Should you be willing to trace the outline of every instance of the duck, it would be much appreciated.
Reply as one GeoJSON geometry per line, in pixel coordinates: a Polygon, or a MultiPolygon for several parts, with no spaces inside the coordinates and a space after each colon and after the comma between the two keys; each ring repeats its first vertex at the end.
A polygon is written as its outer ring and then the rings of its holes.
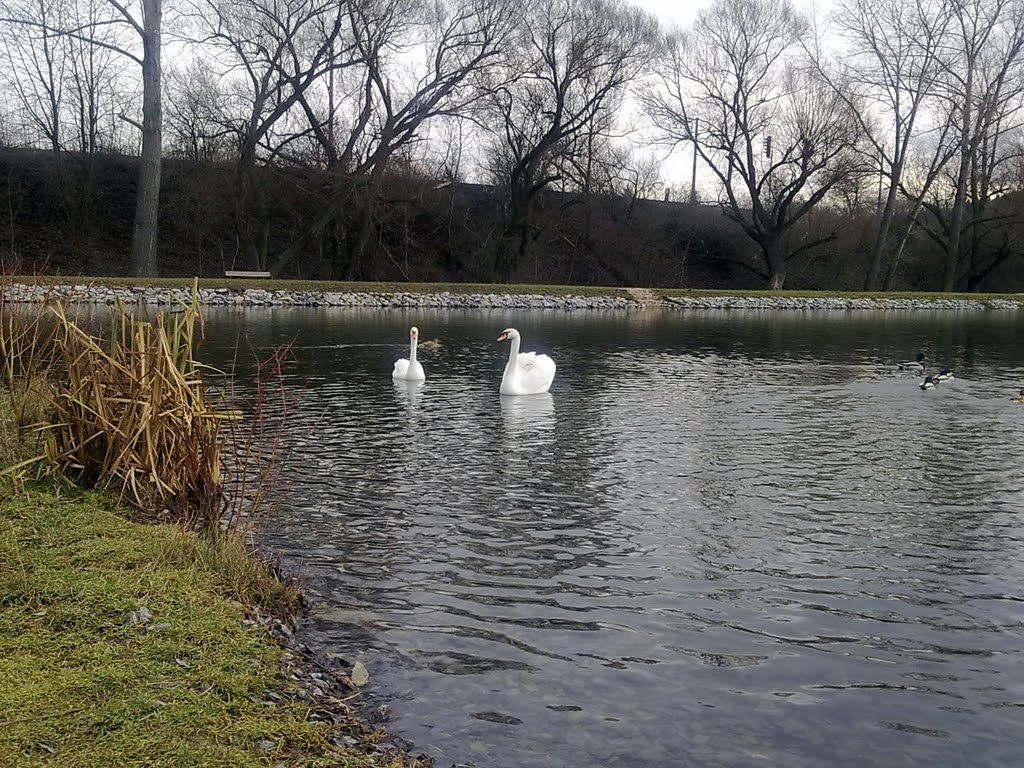
{"type": "Polygon", "coordinates": [[[1024,403],[1024,387],[1019,392],[1018,396],[1014,398],[1011,398],[1011,401],[1019,403],[1024,403]]]}
{"type": "Polygon", "coordinates": [[[920,371],[924,370],[924,366],[923,362],[926,358],[925,354],[921,352],[918,352],[914,361],[909,361],[896,364],[899,370],[913,370],[920,371]]]}
{"type": "Polygon", "coordinates": [[[920,390],[927,390],[935,387],[936,385],[935,378],[930,375],[925,377],[924,381],[920,385],[920,390]]]}
{"type": "Polygon", "coordinates": [[[436,352],[441,348],[441,344],[439,340],[435,338],[421,342],[419,346],[428,351],[432,352],[436,352]]]}
{"type": "Polygon", "coordinates": [[[949,368],[943,368],[939,374],[932,377],[937,382],[941,382],[950,380],[954,378],[953,374],[949,368]]]}
{"type": "Polygon", "coordinates": [[[510,355],[501,380],[500,395],[533,395],[548,392],[555,375],[556,365],[549,356],[532,352],[520,353],[521,335],[515,328],[507,328],[497,337],[497,342],[511,341],[510,355]]]}
{"type": "Polygon", "coordinates": [[[410,352],[409,359],[400,359],[395,362],[392,376],[394,380],[409,381],[422,381],[426,379],[425,374],[421,364],[417,361],[416,356],[418,340],[418,328],[414,326],[409,330],[410,344],[410,352]]]}

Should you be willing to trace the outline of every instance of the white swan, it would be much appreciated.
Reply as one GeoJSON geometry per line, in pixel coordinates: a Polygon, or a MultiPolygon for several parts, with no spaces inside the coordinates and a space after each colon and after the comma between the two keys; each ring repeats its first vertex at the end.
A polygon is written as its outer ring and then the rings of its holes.
{"type": "Polygon", "coordinates": [[[517,330],[511,328],[503,330],[497,341],[511,340],[511,348],[508,362],[505,368],[500,387],[500,395],[533,395],[547,392],[553,380],[556,369],[555,363],[549,356],[532,352],[519,353],[521,337],[517,330]]]}
{"type": "Polygon", "coordinates": [[[410,328],[410,354],[409,359],[400,359],[395,362],[392,377],[397,380],[412,381],[421,381],[425,380],[425,374],[421,364],[417,361],[416,357],[418,338],[418,330],[415,326],[410,328]]]}

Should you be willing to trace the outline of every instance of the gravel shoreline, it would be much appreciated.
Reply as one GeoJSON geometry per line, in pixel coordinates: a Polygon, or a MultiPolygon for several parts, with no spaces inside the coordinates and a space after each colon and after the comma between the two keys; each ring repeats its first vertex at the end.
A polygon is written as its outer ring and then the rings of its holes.
{"type": "MultiPolygon", "coordinates": [[[[1015,298],[961,299],[940,299],[755,296],[678,296],[660,297],[649,290],[650,300],[634,296],[596,296],[527,294],[374,292],[332,292],[269,290],[251,287],[239,290],[230,288],[199,288],[199,301],[206,306],[278,307],[334,307],[475,309],[630,310],[643,309],[714,310],[729,309],[825,311],[872,310],[1024,310],[1024,300],[1015,298]]],[[[92,286],[83,284],[63,285],[14,284],[4,296],[5,303],[36,303],[46,295],[74,304],[113,305],[119,301],[128,304],[143,303],[156,306],[168,306],[191,300],[191,290],[186,288],[92,286]]]]}

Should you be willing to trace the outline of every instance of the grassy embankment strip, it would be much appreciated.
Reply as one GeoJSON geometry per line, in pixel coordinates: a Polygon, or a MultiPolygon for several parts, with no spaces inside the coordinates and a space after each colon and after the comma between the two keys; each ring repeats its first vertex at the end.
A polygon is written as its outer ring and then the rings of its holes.
{"type": "Polygon", "coordinates": [[[881,300],[887,299],[898,300],[933,301],[960,300],[984,301],[1003,299],[1024,302],[1024,293],[951,293],[929,292],[852,292],[797,290],[772,291],[764,290],[721,290],[699,289],[670,289],[658,288],[653,290],[656,294],[667,297],[723,297],[812,298],[866,299],[881,300]]]}
{"type": "Polygon", "coordinates": [[[4,490],[0,504],[0,765],[111,768],[115,766],[202,766],[206,768],[293,765],[300,749],[304,766],[357,766],[385,764],[381,760],[327,742],[329,725],[306,721],[308,710],[298,698],[283,706],[268,700],[268,693],[285,689],[277,664],[283,651],[260,626],[244,626],[242,606],[229,597],[251,598],[243,589],[251,573],[239,577],[225,561],[246,572],[253,561],[230,539],[212,540],[174,526],[132,523],[103,495],[92,492],[60,492],[50,485],[13,495],[4,490]],[[128,614],[144,607],[154,614],[147,621],[131,625],[128,614]]]}
{"type": "MultiPolygon", "coordinates": [[[[267,290],[305,291],[327,293],[402,293],[435,294],[445,292],[456,294],[486,294],[604,296],[630,298],[626,289],[618,287],[516,284],[456,283],[342,282],[337,281],[201,278],[198,286],[209,289],[225,288],[238,291],[249,288],[267,290]]],[[[695,289],[650,288],[651,293],[664,297],[733,297],[909,299],[920,301],[1009,299],[1024,302],[1024,293],[1010,293],[858,292],[796,290],[773,291],[763,290],[695,289]]],[[[12,278],[14,282],[29,284],[36,283],[47,285],[93,285],[107,287],[146,287],[191,289],[192,278],[74,277],[24,277],[12,278]]]]}

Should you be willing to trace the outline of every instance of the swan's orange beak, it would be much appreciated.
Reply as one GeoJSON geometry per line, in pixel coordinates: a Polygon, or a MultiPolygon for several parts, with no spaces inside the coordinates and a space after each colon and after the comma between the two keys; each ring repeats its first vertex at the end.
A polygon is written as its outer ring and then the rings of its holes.
{"type": "Polygon", "coordinates": [[[507,339],[507,334],[503,333],[497,338],[497,342],[499,342],[503,341],[507,339]]]}

